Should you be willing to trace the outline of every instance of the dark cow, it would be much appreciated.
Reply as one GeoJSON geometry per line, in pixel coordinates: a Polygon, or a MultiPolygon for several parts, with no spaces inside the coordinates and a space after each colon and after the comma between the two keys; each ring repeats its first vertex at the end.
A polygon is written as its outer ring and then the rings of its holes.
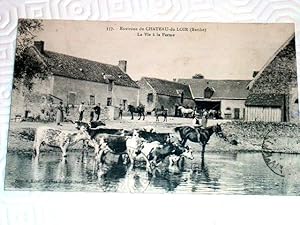
{"type": "Polygon", "coordinates": [[[157,141],[161,143],[165,143],[169,141],[170,135],[169,133],[163,133],[149,132],[142,130],[138,131],[138,133],[139,137],[144,139],[148,142],[150,142],[157,141]]]}
{"type": "Polygon", "coordinates": [[[192,152],[188,147],[184,147],[179,145],[175,145],[172,143],[167,143],[162,146],[155,148],[151,150],[147,157],[148,159],[152,164],[152,165],[157,166],[157,165],[165,160],[165,158],[172,156],[178,157],[178,161],[180,156],[182,156],[192,160],[194,159],[192,152]]]}

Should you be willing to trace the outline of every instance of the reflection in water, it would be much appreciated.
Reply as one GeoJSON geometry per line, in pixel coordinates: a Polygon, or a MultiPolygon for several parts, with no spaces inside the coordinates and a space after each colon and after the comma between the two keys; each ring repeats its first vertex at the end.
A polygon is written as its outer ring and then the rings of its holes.
{"type": "Polygon", "coordinates": [[[217,190],[219,185],[218,180],[218,178],[212,179],[210,177],[208,165],[205,162],[205,158],[201,158],[201,160],[200,167],[194,165],[191,170],[190,181],[191,179],[192,186],[191,190],[192,192],[196,192],[199,186],[200,187],[202,187],[198,184],[203,184],[206,186],[203,188],[210,188],[214,190],[217,190]]]}
{"type": "MultiPolygon", "coordinates": [[[[290,170],[287,176],[283,178],[278,176],[271,172],[264,162],[260,153],[254,153],[250,154],[242,153],[236,154],[206,153],[204,160],[201,161],[200,154],[194,154],[195,158],[193,161],[187,160],[178,167],[165,164],[159,166],[155,171],[153,176],[149,176],[144,167],[140,167],[132,168],[123,164],[120,160],[119,156],[112,155],[97,169],[94,168],[96,164],[93,155],[83,155],[79,152],[70,152],[66,159],[61,159],[61,154],[53,152],[41,154],[38,160],[30,154],[25,153],[7,152],[7,159],[5,188],[9,190],[49,190],[62,191],[66,190],[79,191],[99,191],[122,192],[149,192],[153,193],[162,192],[191,193],[189,192],[206,193],[231,194],[253,194],[276,195],[300,195],[300,155],[279,155],[282,165],[286,165],[285,168],[290,170]]],[[[278,156],[274,153],[274,157],[278,156]]]]}
{"type": "Polygon", "coordinates": [[[110,164],[105,163],[99,167],[98,172],[98,180],[99,184],[103,191],[111,191],[116,192],[118,189],[119,184],[121,179],[125,177],[127,171],[127,167],[122,163],[119,162],[115,163],[108,163],[110,164]]]}

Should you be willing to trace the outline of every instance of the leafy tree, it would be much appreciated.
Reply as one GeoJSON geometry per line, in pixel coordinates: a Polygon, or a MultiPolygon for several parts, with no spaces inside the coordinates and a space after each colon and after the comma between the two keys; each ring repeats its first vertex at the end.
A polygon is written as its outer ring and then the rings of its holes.
{"type": "Polygon", "coordinates": [[[13,87],[17,89],[20,84],[31,90],[33,86],[33,79],[38,78],[45,79],[47,76],[47,69],[45,65],[33,55],[33,51],[31,51],[29,47],[33,45],[33,41],[36,36],[36,32],[43,30],[43,25],[41,20],[29,19],[20,19],[18,25],[18,31],[16,51],[15,59],[14,74],[14,83],[13,87]]]}

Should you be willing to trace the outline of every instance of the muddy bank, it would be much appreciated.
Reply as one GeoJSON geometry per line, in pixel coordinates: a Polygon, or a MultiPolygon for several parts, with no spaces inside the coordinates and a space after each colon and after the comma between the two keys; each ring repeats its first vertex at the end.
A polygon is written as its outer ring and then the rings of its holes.
{"type": "Polygon", "coordinates": [[[238,145],[233,145],[226,143],[223,139],[218,138],[214,135],[211,139],[207,148],[208,150],[213,151],[243,151],[250,152],[261,151],[264,142],[264,149],[272,152],[289,153],[300,153],[300,124],[285,123],[255,122],[249,122],[233,121],[222,124],[222,128],[223,132],[226,136],[228,138],[228,142],[232,141],[236,141],[238,145]]]}
{"type": "MultiPolygon", "coordinates": [[[[269,151],[287,153],[300,153],[300,124],[282,123],[247,122],[234,121],[230,122],[222,123],[222,130],[228,140],[227,142],[213,134],[206,148],[207,151],[245,152],[254,152],[261,151],[264,138],[265,137],[264,147],[269,151]],[[236,145],[231,143],[236,142],[236,145]]],[[[31,127],[12,127],[9,132],[9,136],[8,151],[32,151],[35,132],[35,128],[31,127]]],[[[170,127],[167,132],[171,132],[175,126],[181,126],[178,124],[164,124],[167,125],[160,128],[156,127],[157,132],[165,131],[166,127],[170,127]]],[[[82,150],[82,141],[69,148],[69,151],[78,150],[82,150]]],[[[196,150],[200,150],[200,146],[194,143],[188,142],[191,147],[196,150]]],[[[47,151],[60,151],[60,148],[43,147],[42,150],[47,148],[47,151]]],[[[122,124],[117,124],[122,128],[122,124]]],[[[92,152],[92,149],[88,150],[92,152]]]]}

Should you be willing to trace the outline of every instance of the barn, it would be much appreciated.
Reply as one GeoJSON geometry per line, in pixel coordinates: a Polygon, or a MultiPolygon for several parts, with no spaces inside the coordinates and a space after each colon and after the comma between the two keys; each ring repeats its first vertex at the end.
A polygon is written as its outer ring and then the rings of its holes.
{"type": "Polygon", "coordinates": [[[245,103],[248,93],[247,86],[250,80],[219,80],[205,79],[204,76],[197,77],[193,76],[195,77],[191,79],[178,79],[178,82],[189,85],[190,89],[198,111],[204,110],[215,110],[221,113],[221,117],[227,119],[244,119],[245,113],[245,103]]]}
{"type": "Polygon", "coordinates": [[[194,102],[188,85],[176,82],[156,78],[146,77],[142,77],[137,83],[140,88],[139,98],[139,102],[143,104],[148,115],[156,108],[160,108],[163,107],[168,110],[168,115],[173,116],[178,116],[179,114],[177,109],[179,106],[183,106],[187,108],[194,108],[194,102]]]}
{"type": "Polygon", "coordinates": [[[295,44],[295,36],[293,35],[287,39],[265,64],[250,83],[247,87],[249,94],[245,103],[246,107],[246,120],[251,121],[282,122],[291,121],[299,121],[299,109],[298,102],[297,81],[296,57],[295,44]]]}
{"type": "Polygon", "coordinates": [[[21,115],[24,117],[35,117],[42,114],[49,106],[63,100],[64,105],[76,112],[76,109],[81,102],[85,102],[85,105],[89,108],[96,104],[100,103],[103,109],[118,107],[122,104],[126,110],[128,104],[137,105],[139,88],[126,72],[127,61],[121,59],[117,65],[106,64],[86,59],[71,56],[55,52],[44,50],[44,41],[36,41],[33,46],[29,47],[28,51],[31,56],[40,61],[50,70],[50,75],[45,79],[36,79],[31,92],[21,86],[13,90],[12,103],[12,118],[16,115],[21,115]]]}

